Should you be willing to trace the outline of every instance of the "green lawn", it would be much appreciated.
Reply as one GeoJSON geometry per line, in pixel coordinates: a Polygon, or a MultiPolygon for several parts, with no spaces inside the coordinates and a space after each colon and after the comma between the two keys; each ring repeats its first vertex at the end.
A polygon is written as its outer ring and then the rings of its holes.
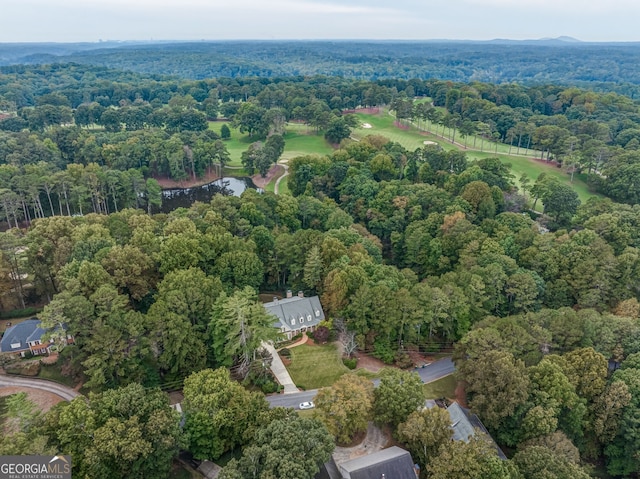
{"type": "Polygon", "coordinates": [[[325,155],[330,155],[334,150],[327,142],[324,137],[313,134],[306,134],[302,132],[294,130],[290,130],[290,126],[288,124],[287,129],[288,131],[284,137],[285,141],[285,148],[282,157],[284,159],[290,159],[299,156],[314,154],[325,155]]]}
{"type": "Polygon", "coordinates": [[[296,410],[297,413],[300,417],[308,419],[313,419],[315,415],[315,411],[312,409],[310,410],[296,410]]]}
{"type": "MultiPolygon", "coordinates": [[[[314,129],[309,129],[304,125],[292,123],[286,125],[285,144],[285,148],[282,158],[289,159],[299,156],[313,154],[329,154],[333,151],[332,147],[328,144],[322,135],[316,135],[314,129]]],[[[231,131],[231,139],[225,140],[225,144],[230,154],[231,158],[229,165],[234,166],[241,166],[241,154],[248,149],[249,145],[255,141],[255,138],[251,138],[246,134],[241,134],[238,129],[232,128],[229,122],[225,121],[210,121],[209,128],[219,134],[222,126],[225,122],[231,131]]]]}
{"type": "Polygon", "coordinates": [[[357,113],[356,116],[360,122],[360,125],[368,123],[372,128],[364,128],[360,127],[353,130],[352,135],[354,138],[359,139],[369,135],[381,135],[386,137],[390,140],[400,144],[409,150],[412,151],[423,146],[425,140],[437,141],[432,135],[421,135],[416,128],[412,127],[405,129],[399,128],[394,125],[395,118],[382,109],[380,114],[371,114],[357,113]]]}
{"type": "Polygon", "coordinates": [[[255,141],[248,136],[240,133],[238,129],[232,128],[228,121],[209,121],[209,129],[214,131],[220,134],[220,130],[223,124],[227,124],[231,131],[231,138],[224,141],[227,149],[230,154],[231,158],[229,165],[234,166],[241,166],[241,154],[248,149],[249,145],[255,141]]]}
{"type": "MultiPolygon", "coordinates": [[[[502,162],[511,164],[516,183],[519,184],[518,179],[525,172],[533,183],[540,173],[544,172],[573,187],[582,202],[586,202],[588,198],[598,195],[590,191],[582,175],[575,175],[572,184],[570,180],[570,176],[565,170],[535,159],[534,156],[539,158],[540,153],[533,150],[528,150],[529,156],[516,156],[517,148],[513,147],[509,156],[509,145],[492,143],[475,137],[475,149],[473,148],[474,142],[474,137],[471,136],[465,139],[468,147],[466,151],[469,160],[474,160],[491,157],[498,157],[502,162]],[[479,151],[482,145],[484,151],[479,151]]],[[[413,125],[401,129],[395,125],[395,118],[384,110],[378,114],[368,114],[360,113],[356,115],[362,124],[368,123],[373,127],[368,129],[362,128],[355,129],[352,135],[356,138],[362,138],[368,135],[377,134],[384,136],[412,151],[424,145],[424,141],[434,141],[446,150],[460,149],[449,141],[441,137],[419,130],[413,125]]],[[[456,141],[464,144],[465,140],[457,136],[456,141]]],[[[442,133],[442,128],[438,126],[437,131],[438,135],[442,133]]],[[[445,128],[445,137],[450,134],[445,128]]],[[[519,153],[523,154],[525,150],[521,148],[519,153]]],[[[425,128],[429,125],[421,125],[425,128]]]]}
{"type": "Polygon", "coordinates": [[[279,187],[279,193],[280,195],[285,194],[290,194],[290,192],[288,186],[288,177],[284,177],[280,182],[279,187]]]}
{"type": "Polygon", "coordinates": [[[453,374],[422,386],[424,393],[426,399],[453,398],[455,397],[455,391],[457,382],[453,374]]]}
{"type": "MultiPolygon", "coordinates": [[[[534,182],[540,173],[544,172],[573,187],[583,203],[596,194],[590,191],[582,175],[576,175],[572,184],[569,175],[565,170],[532,158],[539,157],[539,152],[528,150],[529,156],[521,156],[526,151],[521,147],[519,155],[515,155],[517,148],[500,143],[494,143],[471,136],[464,139],[457,135],[456,141],[468,145],[466,152],[470,160],[492,157],[498,157],[502,162],[511,164],[516,183],[519,177],[524,173],[534,182]],[[512,154],[508,154],[510,149],[512,154]]],[[[446,150],[460,149],[448,140],[439,136],[419,130],[413,125],[409,125],[405,128],[400,128],[395,125],[395,118],[384,110],[377,114],[356,113],[361,125],[368,122],[373,128],[355,128],[352,135],[356,140],[372,134],[382,135],[412,151],[423,146],[425,141],[434,141],[446,150]]],[[[332,153],[333,149],[325,140],[322,135],[316,135],[314,129],[302,124],[290,123],[286,125],[285,148],[282,158],[289,159],[299,156],[313,154],[327,155],[332,153]]],[[[240,156],[254,140],[243,134],[231,127],[231,139],[224,141],[231,156],[230,166],[241,166],[240,156]]],[[[219,133],[222,125],[229,122],[221,121],[209,122],[209,128],[219,133]]],[[[420,126],[424,129],[429,129],[442,135],[442,127],[429,125],[423,122],[420,126]]],[[[280,194],[288,194],[286,179],[280,183],[280,194]]],[[[236,177],[245,173],[239,170],[229,170],[226,173],[236,177]]],[[[266,191],[273,191],[274,181],[267,186],[266,191]]],[[[444,137],[450,136],[450,131],[445,128],[444,137]]]]}
{"type": "Polygon", "coordinates": [[[76,385],[71,378],[65,376],[61,373],[59,364],[54,364],[52,365],[42,365],[39,373],[37,377],[42,379],[46,379],[60,383],[72,388],[76,385]]]}
{"type": "Polygon", "coordinates": [[[322,345],[308,345],[304,344],[290,349],[291,353],[291,363],[287,368],[294,382],[297,386],[307,390],[330,386],[346,373],[350,370],[344,366],[339,356],[336,346],[332,344],[322,345]]]}

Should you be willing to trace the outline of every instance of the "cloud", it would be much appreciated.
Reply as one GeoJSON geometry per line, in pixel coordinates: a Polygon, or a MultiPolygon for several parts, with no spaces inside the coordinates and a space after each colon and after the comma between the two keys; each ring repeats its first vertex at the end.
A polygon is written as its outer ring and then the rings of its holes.
{"type": "Polygon", "coordinates": [[[316,39],[322,38],[405,39],[453,38],[458,39],[524,38],[554,37],[566,34],[584,40],[607,41],[638,40],[637,18],[640,13],[640,2],[636,0],[477,0],[395,0],[391,2],[387,0],[0,0],[2,7],[0,18],[0,41],[79,41],[103,38],[127,40],[132,39],[273,39],[277,38],[316,39]],[[15,22],[16,18],[29,19],[23,22],[15,22]]]}
{"type": "Polygon", "coordinates": [[[124,8],[128,10],[146,11],[150,14],[156,14],[169,10],[173,11],[182,10],[220,12],[241,10],[249,14],[256,11],[290,13],[325,14],[388,14],[399,13],[399,11],[388,7],[357,4],[350,5],[345,2],[335,2],[300,0],[234,0],[230,1],[206,0],[66,0],[59,0],[55,2],[51,0],[24,0],[20,3],[35,5],[48,6],[54,3],[61,7],[79,9],[97,9],[114,10],[118,8],[124,8]]]}
{"type": "Polygon", "coordinates": [[[463,0],[463,3],[476,7],[499,8],[505,11],[534,11],[539,14],[545,12],[549,12],[549,14],[568,13],[573,13],[578,16],[586,13],[593,14],[605,14],[609,15],[616,11],[623,11],[628,12],[640,10],[640,4],[635,0],[565,0],[561,1],[555,0],[463,0]]]}

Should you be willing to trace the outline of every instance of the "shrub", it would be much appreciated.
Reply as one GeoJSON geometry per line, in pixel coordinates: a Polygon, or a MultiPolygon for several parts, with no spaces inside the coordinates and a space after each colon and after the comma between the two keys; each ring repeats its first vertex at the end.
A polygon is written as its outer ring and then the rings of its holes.
{"type": "Polygon", "coordinates": [[[34,361],[27,363],[15,363],[10,367],[6,366],[5,371],[10,374],[13,374],[27,376],[36,376],[39,374],[41,365],[38,361],[34,361]]]}
{"type": "Polygon", "coordinates": [[[348,369],[353,370],[357,367],[357,358],[343,358],[342,361],[343,363],[348,369]]]}
{"type": "Polygon", "coordinates": [[[286,358],[289,359],[291,358],[291,353],[289,349],[287,348],[283,348],[279,353],[281,356],[286,358]]]}
{"type": "Polygon", "coordinates": [[[264,394],[269,394],[278,391],[278,384],[273,381],[269,380],[267,381],[266,381],[261,385],[261,389],[264,394]]]}
{"type": "Polygon", "coordinates": [[[393,349],[386,343],[376,342],[374,345],[374,349],[373,356],[381,360],[386,364],[393,364],[395,356],[393,349]]]}
{"type": "Polygon", "coordinates": [[[404,351],[397,351],[395,357],[395,365],[402,369],[407,369],[413,367],[413,362],[410,357],[408,353],[404,351]]]}
{"type": "Polygon", "coordinates": [[[42,308],[29,307],[27,308],[0,312],[0,319],[5,319],[20,318],[29,316],[33,316],[42,311],[42,308]]]}
{"type": "Polygon", "coordinates": [[[330,335],[330,331],[327,327],[323,326],[319,326],[314,333],[313,336],[314,341],[321,344],[327,342],[327,339],[328,341],[330,335]]]}

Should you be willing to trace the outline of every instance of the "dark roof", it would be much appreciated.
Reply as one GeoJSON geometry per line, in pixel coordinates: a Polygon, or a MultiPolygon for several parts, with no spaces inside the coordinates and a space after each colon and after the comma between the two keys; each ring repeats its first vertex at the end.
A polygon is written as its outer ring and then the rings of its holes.
{"type": "Polygon", "coordinates": [[[0,352],[17,352],[29,350],[28,341],[34,341],[40,339],[45,330],[39,328],[40,320],[33,318],[17,324],[7,329],[0,343],[0,352]]]}
{"type": "Polygon", "coordinates": [[[273,325],[280,329],[284,327],[285,331],[291,331],[306,327],[315,326],[325,318],[318,296],[306,297],[293,296],[295,297],[277,300],[264,304],[265,309],[278,319],[273,325]]]}
{"type": "Polygon", "coordinates": [[[500,448],[495,442],[485,427],[480,420],[477,415],[473,414],[467,409],[454,402],[447,409],[451,418],[451,427],[453,431],[453,440],[469,442],[470,437],[476,436],[478,430],[485,435],[486,439],[489,440],[496,450],[500,459],[507,460],[506,456],[500,448]]]}
{"type": "Polygon", "coordinates": [[[416,479],[413,461],[409,452],[396,446],[394,446],[375,453],[348,461],[339,465],[339,469],[345,479],[379,479],[383,478],[390,479],[416,479]]]}
{"type": "Polygon", "coordinates": [[[322,465],[320,470],[313,479],[343,479],[332,456],[329,461],[328,461],[322,465]]]}

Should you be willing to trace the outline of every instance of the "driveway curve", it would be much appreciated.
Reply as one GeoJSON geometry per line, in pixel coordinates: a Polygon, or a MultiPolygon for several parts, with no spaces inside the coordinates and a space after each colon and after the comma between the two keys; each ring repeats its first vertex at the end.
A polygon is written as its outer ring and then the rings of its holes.
{"type": "Polygon", "coordinates": [[[5,375],[0,375],[0,387],[13,386],[30,388],[43,390],[57,395],[65,400],[70,401],[76,397],[81,395],[73,389],[58,383],[46,380],[40,379],[18,377],[14,377],[5,375]]]}
{"type": "Polygon", "coordinates": [[[338,465],[350,460],[379,451],[386,448],[389,445],[390,437],[372,422],[369,421],[366,435],[362,442],[352,447],[344,447],[336,446],[333,455],[334,460],[338,465]]]}

